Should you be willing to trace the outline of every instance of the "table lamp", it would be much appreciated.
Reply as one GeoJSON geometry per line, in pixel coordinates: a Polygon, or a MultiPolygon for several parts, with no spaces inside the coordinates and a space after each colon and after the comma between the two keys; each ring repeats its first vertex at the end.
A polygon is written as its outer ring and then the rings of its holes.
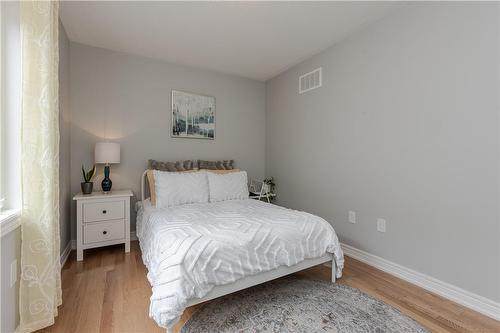
{"type": "Polygon", "coordinates": [[[95,154],[94,158],[96,164],[105,164],[104,171],[104,178],[101,184],[104,193],[109,193],[111,189],[112,185],[112,181],[109,177],[110,173],[110,164],[115,163],[115,164],[120,163],[120,144],[116,143],[108,142],[100,142],[95,144],[95,148],[94,152],[95,154]]]}

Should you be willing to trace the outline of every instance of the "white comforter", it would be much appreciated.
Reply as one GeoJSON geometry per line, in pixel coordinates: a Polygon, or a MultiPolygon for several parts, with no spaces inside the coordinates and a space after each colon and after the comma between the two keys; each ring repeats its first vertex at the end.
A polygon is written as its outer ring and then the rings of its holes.
{"type": "Polygon", "coordinates": [[[229,284],[243,277],[274,269],[282,265],[290,266],[309,258],[317,258],[327,253],[333,253],[338,267],[337,277],[341,276],[344,260],[337,236],[330,224],[323,219],[314,215],[254,200],[248,199],[202,204],[192,204],[162,209],[153,208],[147,201],[138,213],[137,231],[143,256],[143,260],[149,271],[148,278],[153,290],[150,307],[150,315],[161,327],[167,327],[175,323],[181,315],[190,299],[203,297],[216,285],[229,284]]]}

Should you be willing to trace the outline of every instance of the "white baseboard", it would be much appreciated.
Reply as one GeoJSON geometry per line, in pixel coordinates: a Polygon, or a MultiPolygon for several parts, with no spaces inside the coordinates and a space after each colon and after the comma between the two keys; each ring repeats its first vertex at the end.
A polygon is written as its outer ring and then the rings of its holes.
{"type": "Polygon", "coordinates": [[[72,241],[69,241],[60,256],[61,267],[63,267],[67,260],[71,252],[72,248],[72,241]]]}
{"type": "Polygon", "coordinates": [[[427,275],[413,270],[377,256],[342,243],[341,245],[345,255],[374,267],[404,280],[436,294],[497,320],[500,320],[500,303],[486,298],[427,275]]]}

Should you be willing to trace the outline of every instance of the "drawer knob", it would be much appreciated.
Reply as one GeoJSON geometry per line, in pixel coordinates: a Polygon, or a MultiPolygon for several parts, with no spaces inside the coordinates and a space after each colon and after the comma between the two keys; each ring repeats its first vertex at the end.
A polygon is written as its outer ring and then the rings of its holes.
{"type": "Polygon", "coordinates": [[[107,233],[107,231],[103,231],[103,234],[106,235],[107,233]]]}
{"type": "Polygon", "coordinates": [[[105,214],[108,212],[105,210],[103,210],[102,213],[105,214]]]}

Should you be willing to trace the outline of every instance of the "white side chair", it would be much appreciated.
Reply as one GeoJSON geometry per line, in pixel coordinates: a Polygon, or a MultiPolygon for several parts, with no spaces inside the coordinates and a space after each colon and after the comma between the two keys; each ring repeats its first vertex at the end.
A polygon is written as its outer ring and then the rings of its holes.
{"type": "Polygon", "coordinates": [[[270,186],[267,184],[261,181],[251,180],[249,188],[250,195],[249,197],[256,200],[266,199],[268,203],[270,203],[272,198],[276,195],[275,194],[271,192],[270,186]]]}

